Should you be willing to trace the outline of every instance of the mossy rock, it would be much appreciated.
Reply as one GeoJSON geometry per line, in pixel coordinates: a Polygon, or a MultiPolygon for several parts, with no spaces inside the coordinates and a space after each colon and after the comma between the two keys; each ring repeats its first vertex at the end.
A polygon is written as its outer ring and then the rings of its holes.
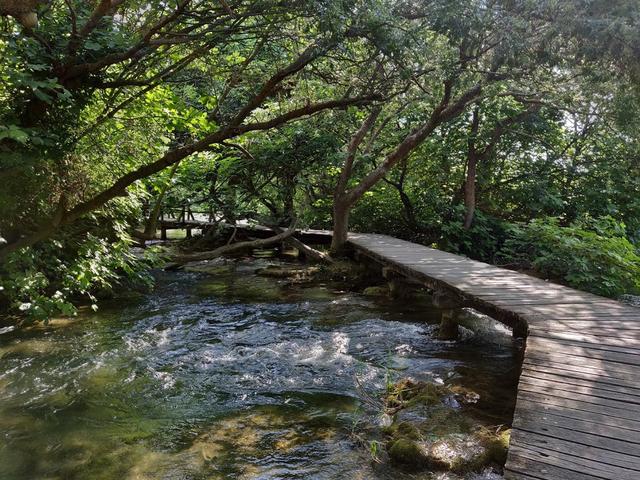
{"type": "Polygon", "coordinates": [[[349,260],[340,260],[327,265],[322,266],[318,274],[319,280],[339,283],[356,290],[371,285],[371,276],[366,266],[349,260]]]}
{"type": "Polygon", "coordinates": [[[461,386],[448,387],[432,383],[417,381],[406,378],[397,382],[389,388],[385,400],[386,407],[393,412],[393,422],[382,430],[387,437],[387,452],[392,461],[407,468],[419,470],[426,469],[448,471],[456,473],[478,472],[488,465],[504,465],[509,441],[509,431],[502,429],[492,429],[475,424],[468,416],[461,415],[459,409],[444,401],[448,397],[460,397],[463,403],[473,403],[479,397],[476,393],[461,386]]]}
{"type": "Polygon", "coordinates": [[[421,437],[419,429],[414,425],[406,421],[398,421],[400,422],[395,422],[388,426],[383,429],[383,432],[390,436],[393,440],[403,438],[411,440],[419,440],[421,437]]]}
{"type": "Polygon", "coordinates": [[[210,275],[228,275],[232,273],[234,268],[233,264],[222,264],[218,262],[204,262],[196,264],[184,266],[184,270],[191,272],[204,273],[210,275]]]}
{"type": "Polygon", "coordinates": [[[408,468],[417,469],[424,467],[428,463],[427,458],[417,442],[406,438],[401,438],[392,442],[388,448],[388,453],[392,462],[396,463],[408,468]]]}
{"type": "Polygon", "coordinates": [[[386,402],[387,407],[394,408],[403,408],[416,405],[426,405],[431,406],[441,404],[443,395],[447,392],[443,387],[432,383],[424,382],[416,382],[409,378],[401,380],[392,386],[387,393],[386,402]]]}
{"type": "Polygon", "coordinates": [[[494,431],[483,428],[475,432],[474,435],[483,446],[485,450],[485,455],[484,464],[493,463],[500,465],[504,465],[506,462],[510,439],[511,429],[505,429],[494,431]]]}
{"type": "Polygon", "coordinates": [[[385,286],[372,286],[364,289],[363,295],[369,297],[389,297],[389,289],[385,286]]]}

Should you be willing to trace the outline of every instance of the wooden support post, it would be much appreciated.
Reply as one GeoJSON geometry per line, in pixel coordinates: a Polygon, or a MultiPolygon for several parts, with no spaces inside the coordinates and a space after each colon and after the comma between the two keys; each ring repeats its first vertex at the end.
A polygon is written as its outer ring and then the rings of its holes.
{"type": "Polygon", "coordinates": [[[167,240],[167,230],[165,226],[161,227],[161,240],[167,240]]]}
{"type": "Polygon", "coordinates": [[[519,318],[514,321],[512,329],[512,336],[515,338],[527,338],[529,329],[527,322],[524,320],[519,318]]]}
{"type": "Polygon", "coordinates": [[[433,297],[434,304],[442,310],[440,327],[438,334],[438,338],[442,340],[457,340],[459,336],[459,327],[457,320],[460,310],[461,303],[451,295],[445,292],[440,291],[436,291],[433,297]]]}
{"type": "Polygon", "coordinates": [[[186,238],[192,238],[192,229],[190,228],[186,228],[186,238]]]}

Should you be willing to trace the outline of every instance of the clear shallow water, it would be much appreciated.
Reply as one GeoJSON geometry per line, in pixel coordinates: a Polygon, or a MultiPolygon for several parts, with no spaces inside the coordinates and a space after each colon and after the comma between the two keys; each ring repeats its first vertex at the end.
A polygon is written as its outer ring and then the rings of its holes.
{"type": "Polygon", "coordinates": [[[3,329],[0,338],[0,478],[5,479],[392,479],[433,477],[412,475],[373,462],[362,440],[376,434],[380,413],[362,398],[380,398],[387,381],[404,377],[458,383],[481,394],[478,404],[462,413],[485,425],[508,424],[515,401],[516,350],[506,333],[493,330],[456,344],[433,339],[439,313],[426,302],[375,301],[322,286],[288,286],[285,282],[253,275],[261,261],[235,263],[233,270],[212,275],[185,272],[159,274],[155,292],[138,298],[105,303],[99,312],[81,315],[77,320],[53,322],[50,326],[19,331],[3,329]]]}

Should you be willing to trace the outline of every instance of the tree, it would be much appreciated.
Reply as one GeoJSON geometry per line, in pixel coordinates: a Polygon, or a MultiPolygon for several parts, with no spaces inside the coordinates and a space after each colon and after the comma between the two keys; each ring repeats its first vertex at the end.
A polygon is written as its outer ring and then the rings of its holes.
{"type": "MultiPolygon", "coordinates": [[[[403,12],[408,23],[420,21],[415,36],[420,39],[404,51],[416,67],[403,73],[407,83],[396,95],[403,106],[411,104],[413,110],[403,107],[380,117],[380,109],[373,109],[353,135],[347,147],[341,175],[337,183],[334,198],[334,229],[331,249],[335,254],[341,251],[347,238],[349,213],[354,204],[368,191],[388,174],[391,169],[404,161],[427,139],[446,123],[466,115],[470,106],[493,96],[508,96],[533,101],[538,91],[523,87],[536,71],[536,65],[541,70],[546,64],[532,62],[532,51],[539,46],[540,37],[537,33],[537,25],[527,24],[523,27],[521,19],[503,15],[499,5],[487,8],[480,4],[446,7],[436,2],[420,11],[403,12]],[[384,147],[379,150],[383,158],[355,184],[350,184],[358,151],[366,136],[370,136],[366,151],[388,128],[400,129],[403,133],[397,139],[393,148],[384,147]],[[514,42],[514,35],[523,35],[527,40],[521,43],[514,42]]],[[[395,67],[396,57],[389,54],[379,61],[383,69],[385,62],[395,67]]],[[[474,150],[472,156],[480,153],[474,150]]]]}
{"type": "MultiPolygon", "coordinates": [[[[305,17],[313,6],[304,4],[299,9],[282,7],[279,3],[254,5],[250,2],[218,5],[212,10],[208,2],[181,1],[173,7],[163,3],[160,9],[143,9],[140,3],[102,1],[89,11],[80,3],[67,2],[68,12],[57,3],[41,23],[44,34],[7,42],[2,46],[5,52],[12,51],[15,62],[9,66],[9,75],[21,76],[29,58],[35,55],[40,62],[25,83],[34,86],[21,96],[25,82],[14,81],[1,96],[16,99],[2,114],[11,122],[3,144],[4,149],[13,151],[2,173],[16,184],[21,174],[32,177],[36,169],[48,176],[39,208],[14,212],[11,223],[2,227],[7,243],[0,248],[0,258],[46,238],[117,197],[125,195],[129,186],[190,156],[248,132],[267,130],[295,119],[325,110],[370,102],[376,95],[365,85],[336,86],[324,89],[320,98],[313,101],[296,94],[283,111],[277,101],[282,92],[305,88],[307,80],[300,73],[337,48],[362,37],[355,20],[334,28],[311,28],[305,17]],[[132,114],[146,98],[161,98],[166,82],[178,81],[188,66],[198,73],[212,72],[215,81],[205,85],[209,90],[203,98],[195,99],[174,90],[165,93],[164,101],[187,109],[190,117],[185,119],[175,110],[176,115],[162,115],[170,130],[187,126],[191,131],[191,138],[180,145],[167,149],[162,143],[154,145],[154,152],[162,152],[156,160],[130,162],[132,169],[122,172],[122,162],[114,155],[120,176],[111,172],[94,185],[87,185],[81,197],[65,186],[64,178],[75,173],[68,163],[74,152],[119,122],[116,116],[132,114]],[[56,53],[63,60],[47,55],[49,51],[56,53]],[[45,85],[33,79],[47,77],[45,85]],[[52,123],[61,125],[60,130],[52,129],[52,123]],[[62,35],[67,27],[72,34],[62,35]]],[[[155,110],[162,112],[166,104],[155,110]]]]}

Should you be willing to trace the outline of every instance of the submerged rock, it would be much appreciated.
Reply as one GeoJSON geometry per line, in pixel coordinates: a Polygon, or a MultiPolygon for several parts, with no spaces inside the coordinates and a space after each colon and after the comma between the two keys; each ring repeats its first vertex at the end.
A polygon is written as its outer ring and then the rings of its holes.
{"type": "Polygon", "coordinates": [[[390,293],[389,289],[385,286],[373,286],[363,289],[363,295],[369,297],[388,297],[390,293]]]}
{"type": "Polygon", "coordinates": [[[188,264],[184,267],[184,271],[203,273],[211,275],[225,275],[233,272],[234,266],[228,259],[221,257],[219,258],[188,264]]]}
{"type": "Polygon", "coordinates": [[[428,464],[428,458],[423,448],[416,441],[402,437],[390,443],[390,447],[388,449],[389,456],[393,462],[412,468],[419,468],[428,464]]]}

